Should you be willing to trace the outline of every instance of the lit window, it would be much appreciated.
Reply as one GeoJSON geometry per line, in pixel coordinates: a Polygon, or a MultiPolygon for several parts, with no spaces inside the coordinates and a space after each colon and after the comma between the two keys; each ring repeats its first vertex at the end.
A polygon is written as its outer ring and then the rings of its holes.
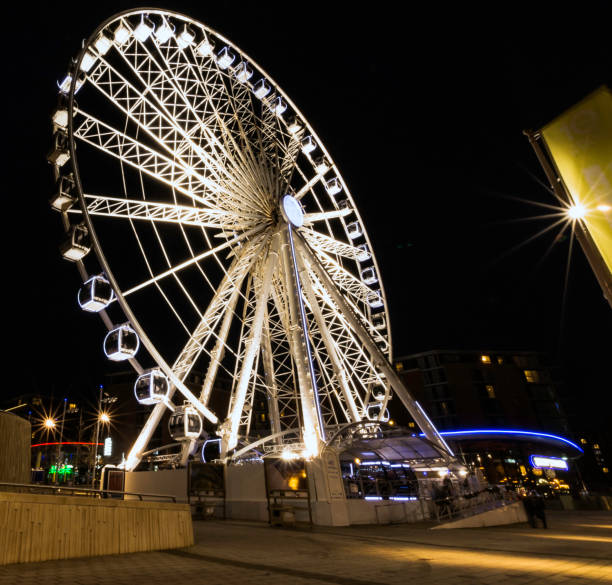
{"type": "Polygon", "coordinates": [[[600,448],[599,444],[595,443],[594,442],[593,447],[594,449],[598,449],[600,448]]]}
{"type": "Polygon", "coordinates": [[[534,370],[524,370],[524,374],[527,382],[532,383],[539,383],[540,381],[540,376],[538,371],[534,370]]]}
{"type": "Polygon", "coordinates": [[[581,444],[587,444],[587,440],[583,438],[580,439],[581,444]]]}
{"type": "Polygon", "coordinates": [[[487,385],[485,386],[488,398],[493,399],[497,396],[495,396],[494,386],[492,385],[487,385]]]}
{"type": "Polygon", "coordinates": [[[497,359],[497,363],[501,365],[502,364],[504,363],[504,358],[500,356],[498,356],[497,359]]]}
{"type": "Polygon", "coordinates": [[[482,363],[487,364],[491,364],[491,357],[488,355],[481,355],[480,359],[482,363]]]}
{"type": "Polygon", "coordinates": [[[415,427],[415,423],[413,422],[409,422],[408,425],[410,428],[414,428],[415,427]]]}
{"type": "Polygon", "coordinates": [[[396,369],[399,373],[400,372],[402,371],[404,367],[402,362],[397,362],[396,365],[396,369]]]}
{"type": "Polygon", "coordinates": [[[606,467],[603,467],[602,470],[603,473],[608,473],[609,471],[610,470],[606,467]]]}

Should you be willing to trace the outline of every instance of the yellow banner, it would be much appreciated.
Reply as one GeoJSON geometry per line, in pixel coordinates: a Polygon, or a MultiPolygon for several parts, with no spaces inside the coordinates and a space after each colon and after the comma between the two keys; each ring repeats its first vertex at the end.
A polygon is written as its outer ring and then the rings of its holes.
{"type": "Polygon", "coordinates": [[[574,106],[543,128],[542,134],[559,172],[576,206],[582,206],[583,210],[582,220],[608,268],[612,274],[612,94],[608,88],[602,87],[574,106]]]}

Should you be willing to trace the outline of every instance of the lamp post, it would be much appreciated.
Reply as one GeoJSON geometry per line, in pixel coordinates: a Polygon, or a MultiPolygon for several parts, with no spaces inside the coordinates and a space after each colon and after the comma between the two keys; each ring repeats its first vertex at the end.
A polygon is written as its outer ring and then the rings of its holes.
{"type": "Polygon", "coordinates": [[[61,446],[63,438],[63,434],[66,410],[67,398],[64,398],[63,412],[61,421],[59,439],[57,447],[56,460],[56,466],[55,483],[59,483],[59,476],[61,453],[61,446]]]}

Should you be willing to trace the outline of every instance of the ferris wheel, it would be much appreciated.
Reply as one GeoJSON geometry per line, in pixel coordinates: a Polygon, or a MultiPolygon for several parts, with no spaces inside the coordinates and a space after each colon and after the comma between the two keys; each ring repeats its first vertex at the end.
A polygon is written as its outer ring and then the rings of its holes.
{"type": "Polygon", "coordinates": [[[164,414],[170,409],[170,431],[181,443],[184,462],[206,426],[220,438],[221,459],[235,460],[250,453],[307,457],[318,455],[330,435],[349,423],[387,421],[389,401],[395,393],[431,442],[450,453],[449,448],[391,367],[391,340],[387,307],[380,274],[365,227],[344,179],[317,134],[291,100],[262,68],[222,35],[183,15],[161,9],[125,11],[108,19],[89,37],[59,86],[58,106],[53,115],[54,148],[49,157],[56,174],[57,192],[50,204],[61,214],[68,237],[60,252],[76,264],[84,281],[77,298],[82,309],[100,314],[108,330],[103,346],[109,360],[128,360],[135,369],[135,399],[153,408],[124,464],[127,470],[136,468],[164,414]]]}

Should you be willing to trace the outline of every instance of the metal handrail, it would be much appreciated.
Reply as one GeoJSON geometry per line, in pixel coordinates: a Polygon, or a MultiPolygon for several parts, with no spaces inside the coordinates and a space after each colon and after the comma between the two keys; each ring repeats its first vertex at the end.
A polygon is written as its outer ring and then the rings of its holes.
{"type": "Polygon", "coordinates": [[[0,487],[5,486],[12,487],[25,488],[30,490],[37,490],[41,491],[50,490],[55,493],[51,495],[67,495],[60,492],[68,491],[77,496],[81,495],[101,498],[107,495],[123,495],[138,496],[139,501],[143,501],[143,497],[154,498],[162,498],[171,499],[173,503],[176,503],[176,496],[165,494],[151,494],[112,490],[100,490],[89,488],[83,488],[76,486],[58,486],[46,484],[25,484],[4,482],[0,482],[0,487]]]}

